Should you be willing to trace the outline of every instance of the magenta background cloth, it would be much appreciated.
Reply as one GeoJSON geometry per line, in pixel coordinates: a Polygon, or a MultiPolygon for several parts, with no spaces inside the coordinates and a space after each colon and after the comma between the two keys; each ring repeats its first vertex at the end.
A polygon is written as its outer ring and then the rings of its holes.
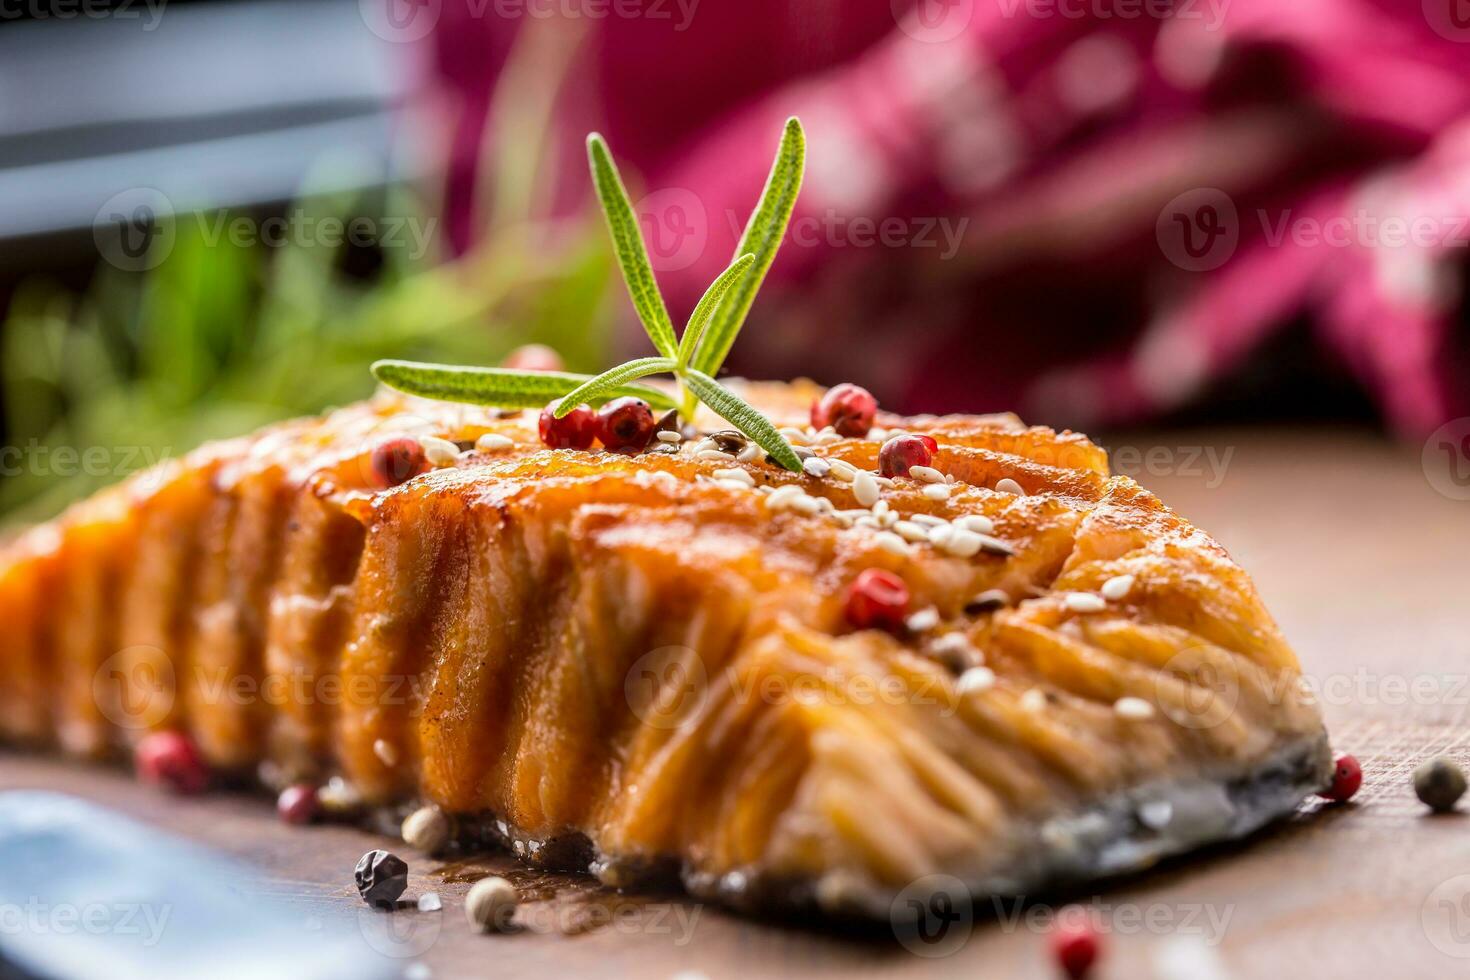
{"type": "MultiPolygon", "coordinates": [[[[580,143],[588,128],[603,131],[642,202],[654,260],[677,320],[728,261],[761,185],[785,116],[800,115],[810,138],[807,179],[788,240],[728,368],[758,376],[802,375],[867,384],[891,407],[909,411],[1006,409],[1076,425],[1135,423],[1192,403],[1290,333],[1306,333],[1314,356],[1367,391],[1392,427],[1417,435],[1470,410],[1470,355],[1462,290],[1470,232],[1470,23],[1453,19],[1457,1],[1327,0],[1198,0],[1169,7],[1158,0],[703,0],[690,6],[644,0],[669,16],[593,19],[554,118],[566,160],[555,199],[564,210],[588,205],[580,143]]],[[[542,20],[475,15],[496,9],[481,0],[445,0],[431,59],[447,96],[454,160],[446,206],[457,245],[468,245],[476,155],[495,83],[519,28],[555,29],[542,20]]]]}

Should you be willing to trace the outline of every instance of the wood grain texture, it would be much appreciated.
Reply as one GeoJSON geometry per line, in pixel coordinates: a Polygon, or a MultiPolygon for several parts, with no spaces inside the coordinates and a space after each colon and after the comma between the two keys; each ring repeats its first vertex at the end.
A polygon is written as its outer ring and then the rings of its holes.
{"type": "MultiPolygon", "coordinates": [[[[1393,448],[1365,436],[1332,433],[1270,435],[1214,432],[1110,439],[1117,470],[1135,476],[1183,514],[1211,532],[1251,574],[1319,691],[1334,743],[1363,762],[1366,784],[1353,805],[1324,810],[1309,803],[1293,821],[1258,838],[1068,898],[1095,906],[1112,933],[1102,978],[1201,977],[1211,963],[1225,976],[1463,976],[1470,971],[1470,815],[1430,817],[1414,798],[1408,777],[1418,761],[1443,753],[1470,767],[1470,579],[1464,555],[1470,540],[1470,504],[1444,499],[1427,482],[1416,451],[1393,448]]],[[[428,946],[421,958],[437,976],[668,976],[694,969],[716,980],[784,975],[881,975],[1052,976],[1045,937],[1032,927],[983,906],[973,927],[957,926],[939,958],[919,957],[891,938],[804,931],[744,920],[689,902],[620,898],[575,878],[521,875],[529,900],[521,912],[532,928],[516,936],[473,936],[461,915],[461,900],[475,869],[515,870],[514,860],[496,856],[441,876],[440,865],[395,846],[414,868],[409,894],[438,891],[446,903],[440,913],[398,913],[426,919],[404,942],[428,946]]],[[[164,798],[120,773],[29,756],[2,755],[0,787],[43,787],[74,792],[231,852],[259,866],[263,877],[249,885],[299,905],[303,920],[358,914],[350,873],[358,856],[384,839],[345,827],[287,828],[276,821],[268,800],[226,795],[186,802],[164,798]]]]}

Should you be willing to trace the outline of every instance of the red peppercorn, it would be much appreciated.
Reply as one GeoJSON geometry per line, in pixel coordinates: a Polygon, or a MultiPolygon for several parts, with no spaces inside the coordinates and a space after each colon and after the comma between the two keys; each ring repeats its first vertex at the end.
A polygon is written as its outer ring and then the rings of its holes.
{"type": "Polygon", "coordinates": [[[918,437],[930,451],[931,455],[937,453],[938,445],[936,440],[932,437],[927,435],[919,434],[918,437]]]}
{"type": "Polygon", "coordinates": [[[177,732],[165,731],[148,734],[137,743],[134,750],[135,771],[143,781],[183,794],[195,794],[204,790],[208,782],[209,772],[193,741],[187,735],[177,732]]]}
{"type": "Polygon", "coordinates": [[[1100,938],[1084,915],[1068,915],[1068,921],[1058,923],[1052,934],[1052,949],[1059,966],[1070,980],[1083,980],[1091,971],[1100,954],[1100,938]]]}
{"type": "Polygon", "coordinates": [[[554,418],[554,412],[560,400],[550,402],[541,413],[538,426],[539,434],[543,443],[551,448],[587,449],[592,445],[597,433],[597,417],[588,405],[579,405],[562,418],[554,418]]]}
{"type": "Polygon", "coordinates": [[[865,388],[849,383],[842,383],[830,389],[812,405],[810,414],[812,427],[819,430],[831,426],[840,436],[858,438],[866,436],[872,427],[877,408],[877,401],[865,388]]]}
{"type": "Polygon", "coordinates": [[[417,439],[410,437],[395,437],[378,444],[371,453],[371,464],[373,480],[378,486],[386,489],[398,485],[427,470],[428,466],[422,445],[417,439]]]}
{"type": "Polygon", "coordinates": [[[903,434],[889,439],[880,447],[879,458],[881,474],[886,477],[907,476],[911,467],[916,465],[929,466],[933,459],[933,451],[925,440],[929,437],[910,434],[903,434]]]}
{"type": "Polygon", "coordinates": [[[280,793],[277,802],[277,813],[284,822],[295,825],[303,825],[312,822],[319,813],[319,800],[317,787],[308,783],[300,783],[289,786],[280,793]]]}
{"type": "Polygon", "coordinates": [[[1361,766],[1354,756],[1346,753],[1336,758],[1331,784],[1318,794],[1324,798],[1336,802],[1345,802],[1353,797],[1360,788],[1363,777],[1361,766]]]}
{"type": "Polygon", "coordinates": [[[880,628],[896,632],[902,629],[910,600],[909,591],[903,579],[889,571],[877,568],[869,568],[860,572],[849,587],[846,605],[846,615],[850,623],[858,629],[880,628]]]}
{"type": "Polygon", "coordinates": [[[624,397],[610,401],[603,406],[598,414],[598,436],[605,447],[610,451],[634,454],[642,451],[652,437],[656,424],[651,408],[647,402],[634,397],[624,397]]]}
{"type": "Polygon", "coordinates": [[[503,365],[507,368],[526,371],[564,371],[564,362],[556,350],[543,344],[528,344],[516,348],[506,358],[503,365]]]}

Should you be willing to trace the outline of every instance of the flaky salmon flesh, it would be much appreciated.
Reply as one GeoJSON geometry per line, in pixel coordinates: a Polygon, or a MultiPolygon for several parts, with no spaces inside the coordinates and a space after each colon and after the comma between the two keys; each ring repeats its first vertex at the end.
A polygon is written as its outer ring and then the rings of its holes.
{"type": "MultiPolygon", "coordinates": [[[[0,558],[0,734],[92,758],[123,752],[150,730],[186,731],[217,771],[333,783],[377,810],[436,803],[466,832],[501,838],[528,859],[580,864],[619,887],[673,871],[691,892],[734,906],[887,917],[897,896],[952,880],[976,895],[1010,895],[1142,868],[1166,855],[1247,833],[1291,810],[1330,775],[1327,736],[1294,657],[1246,575],[1220,546],[1126,476],[1110,476],[1105,452],[1080,435],[1024,426],[1012,416],[879,417],[878,427],[933,436],[942,484],[904,477],[873,483],[883,431],[855,440],[805,426],[817,386],[746,383],[740,391],[832,470],[822,476],[787,473],[735,438],[663,444],[636,456],[543,447],[535,416],[380,394],[368,402],[206,447],[137,476],[8,541],[0,558]],[[844,614],[848,585],[869,567],[896,572],[912,593],[906,630],[853,629],[844,614]],[[374,486],[370,451],[385,438],[407,434],[457,443],[435,468],[387,490],[374,486]]],[[[708,413],[696,420],[702,433],[727,427],[708,413]]]]}

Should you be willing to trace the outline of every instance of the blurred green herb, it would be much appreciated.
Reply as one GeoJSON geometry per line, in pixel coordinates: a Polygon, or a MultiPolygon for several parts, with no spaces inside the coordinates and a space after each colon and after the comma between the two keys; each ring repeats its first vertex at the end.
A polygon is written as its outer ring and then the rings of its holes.
{"type": "MultiPolygon", "coordinates": [[[[573,376],[559,376],[555,383],[535,373],[440,365],[419,365],[397,360],[376,362],[372,371],[385,384],[416,395],[510,407],[525,407],[534,391],[562,400],[555,413],[561,418],[582,402],[597,403],[630,392],[629,383],[657,374],[674,374],[684,393],[679,412],[691,420],[699,400],[766,450],[770,457],[789,470],[800,471],[801,462],[791,445],[760,412],[712,378],[728,353],[783,238],[801,184],[805,153],[804,133],[797,118],[787,122],[766,186],[729,267],[712,283],[690,317],[681,338],[677,337],[652,269],[637,218],[618,170],[602,138],[594,132],[587,142],[591,174],[627,289],[642,325],[660,356],[629,361],[562,391],[559,385],[573,376]]],[[[662,398],[655,389],[637,388],[645,399],[656,403],[662,398]]]]}

